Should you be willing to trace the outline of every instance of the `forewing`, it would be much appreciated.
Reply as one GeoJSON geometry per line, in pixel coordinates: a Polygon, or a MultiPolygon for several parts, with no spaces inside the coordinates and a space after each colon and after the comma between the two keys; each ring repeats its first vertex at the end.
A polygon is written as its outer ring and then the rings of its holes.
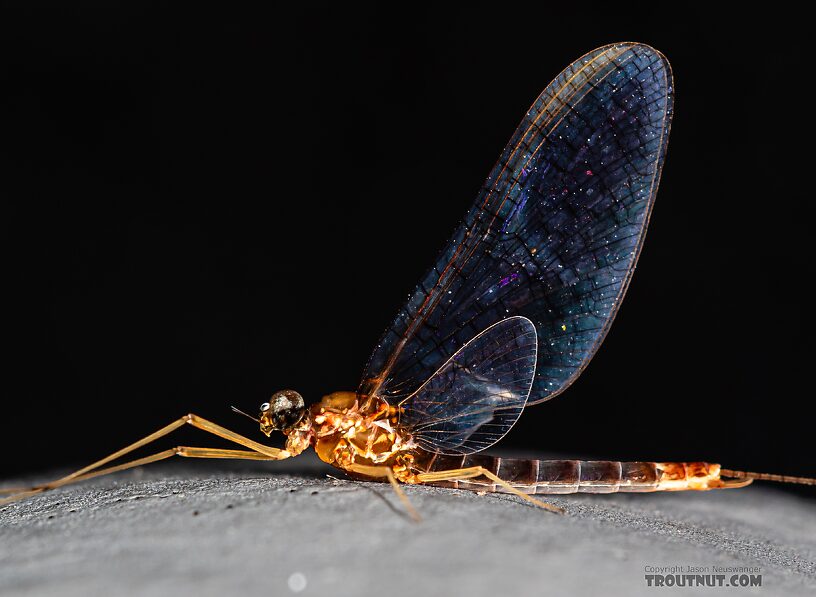
{"type": "Polygon", "coordinates": [[[511,317],[491,326],[464,345],[433,375],[413,394],[400,403],[400,425],[408,430],[418,445],[426,450],[447,454],[467,454],[483,450],[501,439],[518,419],[528,398],[536,368],[537,339],[534,323],[523,317],[511,317]]]}
{"type": "Polygon", "coordinates": [[[532,321],[538,333],[538,361],[529,404],[544,401],[563,391],[580,373],[600,345],[617,311],[636,264],[651,211],[666,150],[672,110],[672,81],[669,63],[659,52],[645,45],[627,43],[605,46],[584,56],[561,73],[537,99],[517,129],[488,178],[475,203],[432,268],[422,280],[379,343],[368,364],[359,393],[381,397],[394,404],[411,394],[472,338],[504,318],[518,314],[532,321]]]}

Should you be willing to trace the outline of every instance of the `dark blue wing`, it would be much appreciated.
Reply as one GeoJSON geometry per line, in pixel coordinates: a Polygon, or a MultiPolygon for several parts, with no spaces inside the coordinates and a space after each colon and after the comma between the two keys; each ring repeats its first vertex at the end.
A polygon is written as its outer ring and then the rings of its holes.
{"type": "Polygon", "coordinates": [[[489,327],[462,347],[414,393],[400,403],[400,425],[408,429],[418,445],[426,450],[449,454],[468,454],[486,449],[504,436],[515,423],[523,410],[532,386],[536,366],[537,338],[534,324],[527,318],[516,316],[501,321],[489,327]]]}
{"type": "Polygon", "coordinates": [[[368,364],[359,393],[381,397],[394,405],[412,394],[449,360],[463,345],[495,323],[519,314],[534,322],[538,338],[538,359],[529,404],[544,401],[563,391],[582,371],[601,343],[617,311],[635,267],[655,197],[667,145],[672,109],[672,78],[669,63],[658,51],[641,44],[619,43],[590,52],[563,71],[536,100],[513,135],[473,206],[430,272],[422,280],[379,343],[368,364]]]}

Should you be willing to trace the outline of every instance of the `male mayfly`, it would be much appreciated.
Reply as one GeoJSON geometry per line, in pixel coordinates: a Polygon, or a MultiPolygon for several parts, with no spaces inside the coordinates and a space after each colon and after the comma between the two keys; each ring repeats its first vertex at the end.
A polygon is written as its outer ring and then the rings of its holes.
{"type": "Polygon", "coordinates": [[[634,271],[655,198],[668,141],[673,101],[672,73],[667,59],[652,47],[636,43],[618,43],[596,49],[571,64],[541,93],[520,123],[465,218],[432,268],[422,279],[373,352],[358,391],[332,393],[308,409],[298,392],[282,390],[261,406],[257,420],[265,436],[278,429],[287,437],[285,449],[268,447],[190,413],[128,447],[55,482],[19,491],[0,504],[70,483],[175,456],[264,460],[278,460],[296,456],[312,445],[321,459],[357,478],[389,480],[405,502],[399,483],[424,484],[473,490],[511,492],[555,512],[560,509],[533,498],[532,494],[636,492],[742,487],[757,479],[816,484],[816,480],[721,469],[719,464],[557,460],[549,461],[497,458],[481,454],[508,433],[526,406],[547,401],[565,390],[588,364],[608,332],[634,271]],[[177,447],[115,466],[103,466],[187,424],[241,445],[247,450],[177,447]]]}

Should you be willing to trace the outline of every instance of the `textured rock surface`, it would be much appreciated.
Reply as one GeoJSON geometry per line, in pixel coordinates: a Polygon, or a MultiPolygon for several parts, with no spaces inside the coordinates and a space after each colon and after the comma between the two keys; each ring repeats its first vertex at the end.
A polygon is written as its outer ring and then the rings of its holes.
{"type": "Polygon", "coordinates": [[[560,497],[549,500],[568,509],[568,517],[544,513],[511,496],[409,487],[406,492],[425,518],[419,525],[407,519],[389,486],[326,478],[331,471],[307,456],[284,464],[180,462],[155,466],[50,492],[0,509],[0,592],[4,595],[287,595],[565,595],[711,594],[724,590],[734,594],[813,595],[816,587],[816,500],[765,487],[706,493],[560,497]],[[761,568],[762,587],[753,589],[659,589],[646,587],[645,566],[748,566],[761,568]]]}

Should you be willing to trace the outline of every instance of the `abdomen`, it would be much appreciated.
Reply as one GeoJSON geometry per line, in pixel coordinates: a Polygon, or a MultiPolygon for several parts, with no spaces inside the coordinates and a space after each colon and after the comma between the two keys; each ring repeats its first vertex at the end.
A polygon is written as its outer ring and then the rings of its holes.
{"type": "MultiPolygon", "coordinates": [[[[462,456],[448,456],[432,454],[426,454],[417,459],[418,466],[426,472],[437,472],[481,466],[523,492],[530,494],[602,493],[695,490],[721,488],[727,485],[719,478],[720,465],[700,462],[679,463],[517,459],[494,457],[482,454],[462,456]]],[[[477,477],[473,479],[429,482],[428,485],[477,491],[507,492],[507,489],[485,477],[477,477]]]]}

